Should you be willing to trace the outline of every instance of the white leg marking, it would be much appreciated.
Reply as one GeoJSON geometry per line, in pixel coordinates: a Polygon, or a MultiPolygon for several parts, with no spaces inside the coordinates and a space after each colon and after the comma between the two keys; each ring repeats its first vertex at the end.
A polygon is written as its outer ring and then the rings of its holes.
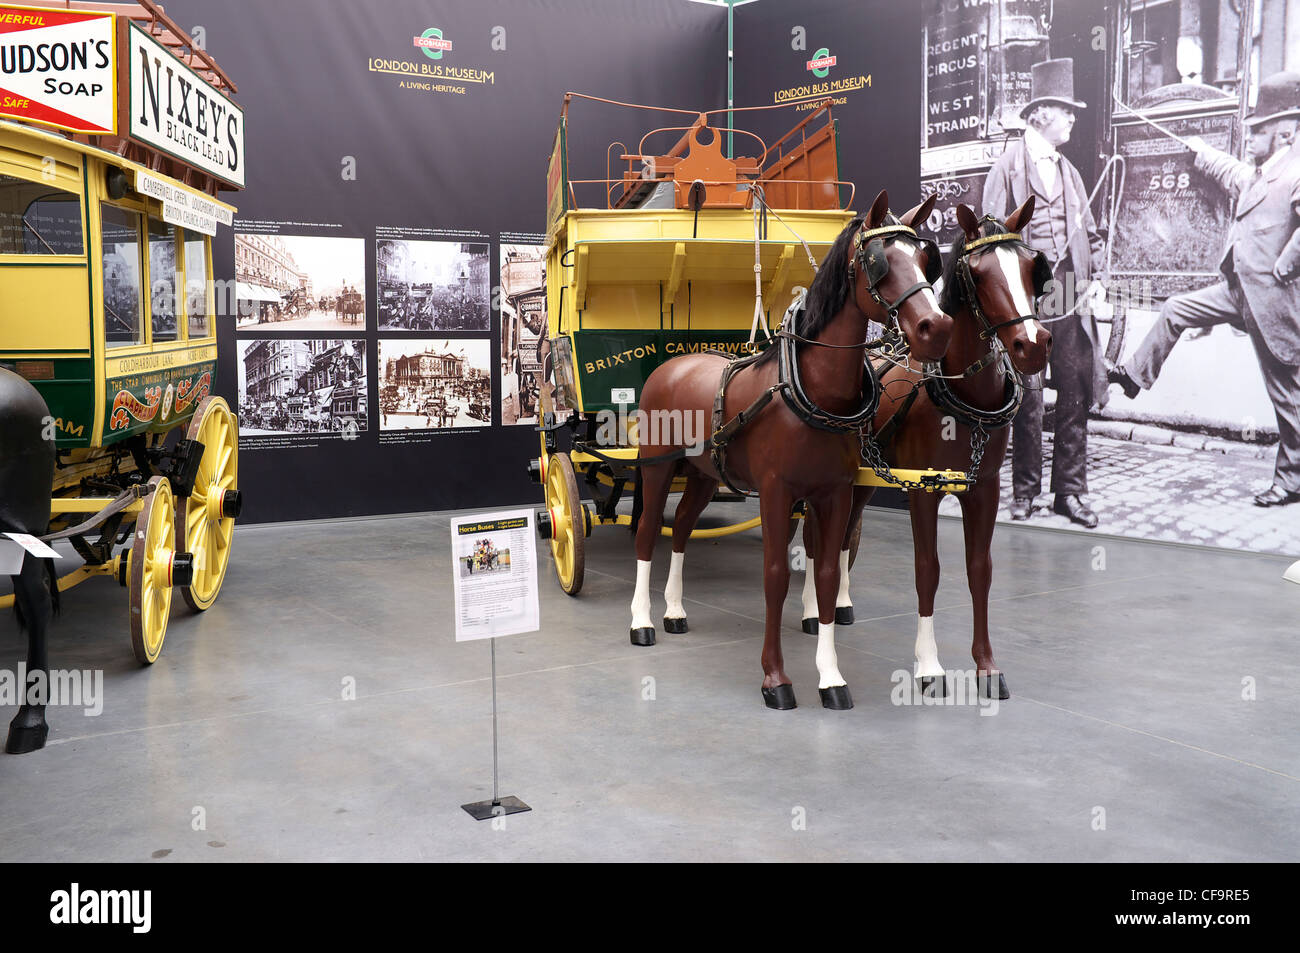
{"type": "Polygon", "coordinates": [[[847,684],[839,671],[834,641],[835,623],[831,623],[819,623],[818,645],[816,655],[816,662],[820,675],[819,688],[828,688],[847,684]]]}
{"type": "Polygon", "coordinates": [[[802,594],[802,619],[819,619],[816,591],[814,565],[814,560],[809,556],[806,565],[805,576],[802,594]]]}
{"type": "Polygon", "coordinates": [[[836,603],[836,608],[853,606],[849,593],[849,549],[841,550],[839,558],[840,572],[840,580],[836,603]]]}
{"type": "Polygon", "coordinates": [[[651,561],[647,560],[637,560],[637,576],[634,594],[631,606],[632,616],[631,628],[653,628],[650,612],[651,608],[649,583],[650,579],[651,561]]]}
{"type": "Polygon", "coordinates": [[[915,647],[915,659],[914,676],[918,678],[944,675],[944,671],[939,661],[934,634],[933,617],[918,616],[918,626],[915,647]]]}
{"type": "MultiPolygon", "coordinates": [[[[1005,281],[1011,293],[1017,317],[1034,314],[1033,307],[1029,300],[1021,274],[1019,254],[1013,249],[1005,246],[997,246],[994,251],[1003,273],[1005,281]]],[[[1031,343],[1037,341],[1037,322],[1032,320],[1024,322],[1026,333],[1031,343]]]]}
{"type": "Polygon", "coordinates": [[[667,606],[665,614],[666,618],[685,618],[686,613],[682,603],[682,572],[684,557],[684,553],[673,552],[671,555],[670,570],[665,590],[665,595],[667,606]]]}

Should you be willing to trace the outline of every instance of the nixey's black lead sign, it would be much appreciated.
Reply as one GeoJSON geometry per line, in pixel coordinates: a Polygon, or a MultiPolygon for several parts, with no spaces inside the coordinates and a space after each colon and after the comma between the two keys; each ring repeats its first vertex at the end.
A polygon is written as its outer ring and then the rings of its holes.
{"type": "Polygon", "coordinates": [[[132,23],[128,31],[129,89],[129,136],[236,186],[245,186],[244,139],[244,118],[242,110],[141,28],[132,23]]]}

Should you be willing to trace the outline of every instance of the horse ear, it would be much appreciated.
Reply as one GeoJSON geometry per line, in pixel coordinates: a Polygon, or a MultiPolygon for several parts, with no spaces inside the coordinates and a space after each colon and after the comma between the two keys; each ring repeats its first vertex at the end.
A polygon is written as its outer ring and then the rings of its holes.
{"type": "Polygon", "coordinates": [[[1036,203],[1036,197],[1031,194],[1021,206],[1014,211],[1007,219],[1005,224],[1008,231],[1013,232],[1020,232],[1032,217],[1036,203]]]}
{"type": "Polygon", "coordinates": [[[962,229],[968,242],[978,238],[979,226],[979,221],[974,211],[969,206],[959,203],[956,207],[956,216],[959,225],[962,229]]]}
{"type": "Polygon", "coordinates": [[[889,210],[889,204],[887,190],[882,189],[875,199],[867,215],[867,224],[868,228],[875,228],[880,226],[889,210]]]}
{"type": "Polygon", "coordinates": [[[932,194],[916,206],[905,213],[900,218],[901,223],[915,229],[919,223],[924,224],[929,217],[937,200],[937,194],[932,194]]]}

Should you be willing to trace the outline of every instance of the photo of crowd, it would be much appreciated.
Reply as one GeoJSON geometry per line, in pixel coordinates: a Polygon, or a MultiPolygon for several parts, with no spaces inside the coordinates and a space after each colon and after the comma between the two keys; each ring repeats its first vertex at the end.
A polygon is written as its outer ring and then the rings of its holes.
{"type": "Polygon", "coordinates": [[[475,243],[380,239],[376,241],[378,325],[381,329],[419,331],[471,330],[486,331],[489,327],[489,244],[475,243]]]}

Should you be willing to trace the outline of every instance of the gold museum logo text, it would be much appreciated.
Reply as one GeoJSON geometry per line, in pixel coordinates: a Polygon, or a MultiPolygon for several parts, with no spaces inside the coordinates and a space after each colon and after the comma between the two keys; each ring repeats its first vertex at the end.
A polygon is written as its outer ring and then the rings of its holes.
{"type": "Polygon", "coordinates": [[[368,71],[375,73],[385,73],[402,76],[397,88],[429,92],[441,92],[465,95],[470,85],[495,85],[495,71],[469,66],[458,66],[447,63],[444,55],[453,51],[453,42],[445,37],[439,28],[430,28],[421,35],[413,38],[413,45],[424,54],[420,60],[402,58],[372,57],[368,58],[368,71]]]}

